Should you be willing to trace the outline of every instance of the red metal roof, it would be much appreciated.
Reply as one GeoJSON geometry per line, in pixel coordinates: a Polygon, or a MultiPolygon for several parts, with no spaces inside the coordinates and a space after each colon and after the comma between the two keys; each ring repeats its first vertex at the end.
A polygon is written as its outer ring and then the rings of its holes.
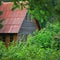
{"type": "Polygon", "coordinates": [[[4,2],[0,7],[0,11],[3,11],[3,13],[0,17],[0,19],[4,19],[3,24],[3,26],[1,30],[0,28],[0,33],[18,33],[20,29],[24,19],[26,15],[27,11],[25,8],[23,10],[15,9],[13,12],[11,9],[12,5],[14,4],[10,2],[4,2]]]}

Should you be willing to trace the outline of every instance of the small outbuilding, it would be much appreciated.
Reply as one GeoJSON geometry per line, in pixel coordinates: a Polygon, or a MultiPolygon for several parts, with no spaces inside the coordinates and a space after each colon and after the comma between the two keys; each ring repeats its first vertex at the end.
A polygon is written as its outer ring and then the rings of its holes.
{"type": "Polygon", "coordinates": [[[33,33],[37,28],[36,27],[38,27],[38,29],[39,29],[38,25],[36,19],[34,24],[33,20],[31,20],[30,16],[25,8],[21,9],[23,10],[15,9],[13,12],[11,9],[13,5],[13,3],[11,2],[3,2],[1,6],[0,7],[0,11],[3,11],[3,13],[0,17],[0,19],[1,19],[5,20],[2,22],[3,26],[1,30],[0,28],[0,40],[4,41],[7,48],[7,46],[11,44],[10,43],[13,39],[14,41],[14,45],[15,45],[17,40],[20,40],[23,35],[24,35],[24,39],[26,39],[27,35],[33,33]],[[35,25],[35,23],[36,23],[36,24],[35,25]]]}

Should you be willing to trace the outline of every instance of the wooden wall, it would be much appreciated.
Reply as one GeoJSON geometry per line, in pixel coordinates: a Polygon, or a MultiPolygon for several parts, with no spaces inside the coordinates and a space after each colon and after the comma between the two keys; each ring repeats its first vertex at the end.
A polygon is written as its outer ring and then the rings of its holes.
{"type": "Polygon", "coordinates": [[[14,44],[15,46],[18,38],[18,34],[0,34],[0,40],[2,40],[7,48],[11,43],[11,35],[13,37],[12,42],[14,39],[14,44]]]}
{"type": "Polygon", "coordinates": [[[19,35],[18,40],[22,39],[23,40],[24,38],[24,42],[25,41],[28,34],[32,34],[34,31],[39,30],[41,29],[39,23],[36,19],[32,20],[31,19],[30,15],[27,13],[25,18],[19,31],[18,35],[18,37],[19,35]],[[22,37],[23,35],[23,39],[22,37]]]}

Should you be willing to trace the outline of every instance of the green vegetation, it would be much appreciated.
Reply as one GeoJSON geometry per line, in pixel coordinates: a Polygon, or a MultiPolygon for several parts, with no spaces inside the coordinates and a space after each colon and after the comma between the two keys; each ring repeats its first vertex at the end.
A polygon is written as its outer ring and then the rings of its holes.
{"type": "Polygon", "coordinates": [[[30,5],[29,3],[30,8],[29,9],[29,14],[30,12],[31,16],[34,20],[35,17],[39,22],[42,28],[44,28],[46,24],[46,23],[50,21],[51,22],[53,22],[57,20],[60,21],[60,16],[59,18],[60,12],[59,14],[60,8],[60,0],[32,0],[34,1],[30,0],[29,1],[30,5]]]}
{"type": "Polygon", "coordinates": [[[48,25],[48,22],[47,24],[48,26],[47,27],[42,29],[42,30],[34,32],[33,35],[35,36],[29,35],[26,42],[21,42],[20,40],[19,44],[18,44],[15,46],[14,46],[12,41],[12,45],[8,47],[8,48],[7,50],[1,42],[0,43],[0,60],[59,60],[60,58],[60,37],[59,39],[60,33],[59,34],[60,30],[59,25],[60,27],[60,25],[55,23],[53,25],[51,24],[48,25]]]}
{"type": "MultiPolygon", "coordinates": [[[[38,20],[42,28],[45,27],[46,22],[48,21],[52,21],[52,22],[56,20],[60,21],[60,12],[59,14],[60,10],[60,0],[2,0],[5,1],[10,1],[14,2],[14,4],[12,10],[16,9],[14,8],[18,8],[22,9],[23,7],[30,6],[27,8],[31,16],[31,18],[33,18],[34,20],[34,18],[38,20]],[[25,2],[26,2],[26,4],[22,3],[25,2]],[[19,4],[16,3],[17,1],[18,3],[19,4]],[[28,2],[27,3],[27,1],[28,1],[28,2]]],[[[1,0],[0,3],[1,5],[1,0]]]]}
{"type": "MultiPolygon", "coordinates": [[[[34,32],[32,37],[32,35],[29,35],[26,42],[22,42],[20,41],[18,45],[18,42],[16,46],[14,46],[13,41],[11,46],[10,46],[6,49],[3,44],[3,42],[0,42],[0,60],[60,60],[60,16],[59,18],[60,14],[59,11],[60,13],[60,0],[28,0],[29,3],[28,4],[29,6],[28,11],[33,19],[36,18],[40,23],[43,28],[39,31],[34,32]]],[[[13,10],[17,7],[18,7],[20,6],[16,4],[16,2],[17,0],[12,0],[13,1],[15,5],[14,4],[13,10]]],[[[24,0],[19,0],[17,1],[26,1],[24,0]]],[[[22,4],[20,5],[24,7],[24,5],[22,4]]]]}

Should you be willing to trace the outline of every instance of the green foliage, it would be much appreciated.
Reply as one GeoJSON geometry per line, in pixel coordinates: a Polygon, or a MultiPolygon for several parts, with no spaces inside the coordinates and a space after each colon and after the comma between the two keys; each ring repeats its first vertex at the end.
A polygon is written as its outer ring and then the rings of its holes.
{"type": "Polygon", "coordinates": [[[0,22],[0,30],[3,26],[0,22]]]}
{"type": "MultiPolygon", "coordinates": [[[[60,0],[28,0],[28,2],[27,5],[29,5],[28,11],[29,11],[30,14],[32,19],[33,18],[33,19],[36,18],[40,22],[41,25],[41,27],[45,27],[45,25],[47,21],[51,20],[51,18],[48,17],[50,17],[53,15],[56,17],[56,19],[60,20],[60,17],[59,16],[60,16],[60,13],[59,13],[60,12],[60,0]]],[[[23,4],[23,2],[27,2],[25,0],[10,0],[10,1],[14,2],[14,6],[13,7],[12,10],[14,10],[15,8],[20,8],[20,9],[23,9],[23,7],[25,7],[26,6],[26,4],[23,4]],[[18,2],[16,3],[16,2],[18,2]],[[19,3],[17,4],[17,3],[19,3]]],[[[7,0],[6,0],[7,1],[7,0]]]]}
{"type": "MultiPolygon", "coordinates": [[[[10,46],[6,49],[3,44],[5,43],[0,42],[0,60],[60,60],[60,34],[59,36],[60,32],[59,34],[60,30],[60,26],[59,22],[54,21],[56,22],[54,23],[49,23],[48,20],[49,22],[48,17],[50,16],[54,13],[55,14],[56,12],[57,16],[59,14],[55,11],[59,11],[59,8],[58,8],[60,4],[58,4],[58,1],[60,0],[57,0],[57,5],[56,6],[52,6],[51,3],[52,0],[28,0],[29,2],[29,4],[30,8],[28,9],[30,14],[31,14],[32,18],[36,18],[40,23],[41,21],[41,24],[45,24],[43,23],[47,22],[46,27],[42,29],[39,31],[34,32],[32,37],[32,35],[29,35],[26,42],[21,42],[20,40],[19,45],[18,43],[15,47],[13,44],[13,41],[11,46],[10,46]]],[[[14,5],[12,10],[13,10],[18,7],[20,6],[16,4],[16,2],[17,0],[14,0],[13,0],[15,5],[14,5]]],[[[57,20],[59,19],[57,18],[56,18],[57,20]]],[[[19,1],[20,1],[22,0],[18,0],[19,1]]]]}
{"type": "Polygon", "coordinates": [[[44,29],[39,32],[37,33],[39,34],[34,34],[36,35],[29,40],[31,43],[31,45],[35,45],[35,44],[40,47],[45,48],[52,48],[54,40],[53,37],[55,36],[52,34],[56,34],[54,32],[44,29]],[[37,41],[37,45],[36,43],[37,41]],[[52,32],[52,33],[51,34],[51,32],[52,32]]]}
{"type": "Polygon", "coordinates": [[[0,15],[2,15],[2,13],[4,12],[0,11],[0,15]]]}
{"type": "Polygon", "coordinates": [[[59,43],[60,39],[60,38],[56,39],[57,37],[55,36],[60,36],[59,34],[58,34],[60,30],[58,31],[57,27],[58,29],[59,25],[58,23],[58,25],[56,24],[51,26],[49,23],[49,26],[43,29],[41,31],[37,31],[33,33],[33,37],[32,35],[29,35],[26,42],[21,42],[20,40],[19,44],[18,44],[15,46],[14,46],[12,41],[12,45],[7,48],[9,49],[6,49],[2,43],[1,41],[0,43],[0,60],[59,60],[60,58],[60,41],[59,43]],[[49,29],[52,28],[54,30],[49,29]],[[51,28],[47,28],[49,27],[51,28]]]}
{"type": "Polygon", "coordinates": [[[60,24],[60,23],[56,21],[53,23],[49,23],[49,21],[46,25],[46,29],[48,29],[57,33],[60,32],[60,26],[59,28],[60,24]]]}
{"type": "Polygon", "coordinates": [[[36,0],[38,1],[35,0],[31,1],[33,0],[29,0],[29,4],[30,2],[29,7],[30,5],[29,13],[30,13],[32,18],[35,18],[40,22],[41,26],[41,27],[45,27],[46,22],[51,21],[52,21],[51,17],[51,16],[55,16],[53,17],[52,18],[57,18],[53,20],[55,21],[56,19],[60,21],[60,16],[59,18],[60,14],[59,15],[60,7],[60,1],[58,0],[36,0]]]}

